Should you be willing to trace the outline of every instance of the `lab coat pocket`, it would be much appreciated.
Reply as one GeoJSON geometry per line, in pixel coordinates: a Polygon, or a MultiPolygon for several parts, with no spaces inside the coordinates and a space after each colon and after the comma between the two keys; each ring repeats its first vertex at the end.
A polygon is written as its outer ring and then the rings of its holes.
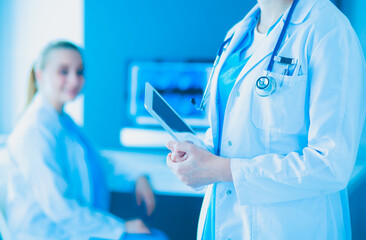
{"type": "Polygon", "coordinates": [[[252,93],[252,101],[251,120],[255,127],[261,129],[284,134],[295,134],[299,132],[304,125],[305,102],[306,86],[307,75],[296,76],[286,76],[275,73],[271,73],[270,76],[274,78],[277,86],[275,91],[270,95],[266,97],[262,97],[257,94],[255,90],[255,84],[252,93]]]}

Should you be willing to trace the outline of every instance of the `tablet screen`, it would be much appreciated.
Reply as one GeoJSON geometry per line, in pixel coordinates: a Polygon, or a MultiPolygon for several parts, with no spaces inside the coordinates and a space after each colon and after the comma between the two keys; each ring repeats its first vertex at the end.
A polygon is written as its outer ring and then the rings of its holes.
{"type": "Polygon", "coordinates": [[[183,121],[165,102],[154,90],[153,92],[153,101],[152,105],[153,111],[155,111],[160,117],[173,131],[178,132],[186,132],[194,134],[192,131],[183,121]]]}

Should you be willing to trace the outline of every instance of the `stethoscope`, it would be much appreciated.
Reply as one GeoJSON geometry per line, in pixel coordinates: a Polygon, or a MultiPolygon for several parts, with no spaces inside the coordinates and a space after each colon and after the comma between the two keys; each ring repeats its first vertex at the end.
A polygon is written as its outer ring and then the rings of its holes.
{"type": "MultiPolygon", "coordinates": [[[[277,56],[280,47],[284,37],[290,21],[294,10],[299,0],[294,0],[287,16],[279,37],[277,41],[273,52],[271,56],[270,61],[266,70],[267,74],[258,78],[255,84],[255,90],[258,95],[262,97],[267,97],[274,93],[276,89],[276,80],[268,74],[272,71],[275,59],[280,57],[277,56]]],[[[232,39],[234,34],[232,34],[229,38],[222,43],[220,47],[214,62],[213,68],[212,70],[200,104],[197,110],[204,111],[207,103],[209,99],[210,91],[213,75],[220,59],[222,54],[230,43],[232,39]]],[[[192,104],[196,105],[195,99],[191,99],[192,104]]]]}

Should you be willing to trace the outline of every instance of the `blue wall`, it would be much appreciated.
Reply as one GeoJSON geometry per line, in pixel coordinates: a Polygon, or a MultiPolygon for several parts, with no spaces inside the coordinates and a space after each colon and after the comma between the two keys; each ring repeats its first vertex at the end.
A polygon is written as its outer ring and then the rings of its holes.
{"type": "Polygon", "coordinates": [[[231,26],[243,18],[250,9],[256,2],[255,0],[215,0],[190,0],[180,1],[162,0],[152,1],[148,0],[120,1],[105,0],[107,1],[85,1],[85,38],[86,60],[85,111],[85,129],[97,144],[104,147],[120,147],[119,140],[119,130],[128,123],[126,106],[127,98],[127,63],[132,60],[213,60],[218,47],[231,26]]]}
{"type": "Polygon", "coordinates": [[[362,45],[364,53],[366,52],[366,16],[365,12],[366,8],[366,2],[363,0],[343,0],[340,5],[340,7],[345,14],[349,19],[351,23],[359,37],[362,45]]]}
{"type": "MultiPolygon", "coordinates": [[[[340,7],[345,14],[349,19],[356,32],[357,33],[360,40],[361,46],[362,44],[364,55],[366,52],[366,16],[365,12],[366,8],[366,1],[364,0],[343,0],[340,5],[340,7]]],[[[364,126],[362,139],[361,140],[361,147],[358,152],[366,152],[366,123],[364,126]]],[[[363,161],[366,162],[366,159],[363,159],[363,161]]],[[[362,160],[362,159],[359,159],[359,161],[362,160]]]]}

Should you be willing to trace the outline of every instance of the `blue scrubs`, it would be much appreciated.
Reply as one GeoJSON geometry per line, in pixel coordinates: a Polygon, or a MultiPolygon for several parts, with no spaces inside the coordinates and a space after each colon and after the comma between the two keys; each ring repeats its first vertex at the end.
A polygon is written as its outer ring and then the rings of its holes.
{"type": "MultiPolygon", "coordinates": [[[[242,58],[245,52],[252,43],[253,39],[253,30],[248,35],[244,37],[241,43],[238,47],[234,53],[229,56],[222,69],[220,74],[218,83],[219,121],[219,147],[221,144],[221,135],[224,118],[224,115],[228,98],[238,76],[250,57],[242,58]]],[[[211,239],[215,239],[215,204],[216,188],[216,184],[214,184],[211,197],[209,206],[207,211],[206,220],[203,232],[202,238],[206,240],[211,239]]]]}
{"type": "MultiPolygon", "coordinates": [[[[231,92],[240,73],[254,52],[255,51],[247,52],[253,43],[254,37],[254,31],[258,21],[259,14],[255,20],[256,21],[252,21],[251,31],[248,31],[248,34],[244,36],[237,48],[230,55],[227,59],[222,68],[218,80],[218,111],[219,121],[218,119],[219,127],[219,138],[218,153],[220,156],[220,150],[222,133],[222,129],[224,121],[226,107],[229,96],[231,92]]],[[[216,184],[214,184],[212,189],[212,193],[209,206],[207,212],[205,224],[203,231],[202,239],[208,240],[209,239],[215,239],[215,208],[216,184]]],[[[277,24],[282,17],[282,15],[271,27],[266,34],[268,35],[277,24]]]]}

